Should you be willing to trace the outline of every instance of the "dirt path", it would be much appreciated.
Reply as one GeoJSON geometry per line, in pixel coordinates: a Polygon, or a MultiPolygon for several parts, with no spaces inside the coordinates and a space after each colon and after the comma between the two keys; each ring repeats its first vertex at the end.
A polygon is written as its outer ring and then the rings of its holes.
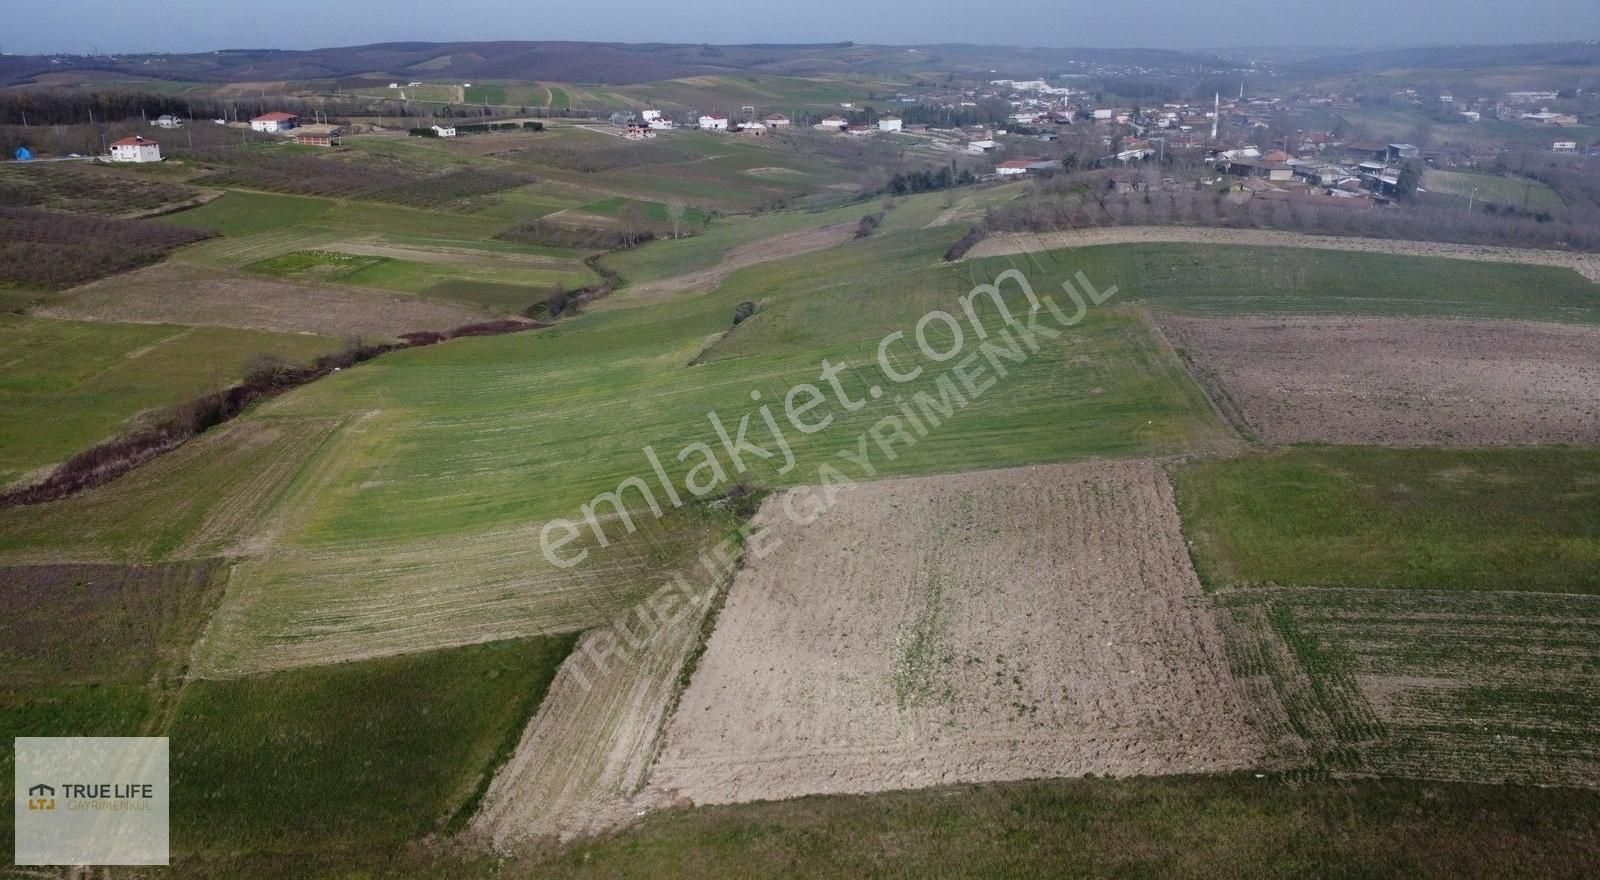
{"type": "Polygon", "coordinates": [[[1225,656],[1219,629],[1188,561],[1168,480],[1156,462],[1138,461],[1039,467],[879,482],[855,488],[814,524],[800,525],[783,516],[785,495],[769,500],[757,518],[776,550],[750,560],[735,580],[702,660],[669,726],[666,745],[650,782],[661,798],[726,803],[826,793],[859,793],[954,783],[1072,776],[1212,772],[1250,766],[1263,754],[1225,656]]]}
{"type": "Polygon", "coordinates": [[[1097,228],[1037,234],[1019,233],[993,236],[978,243],[968,253],[966,259],[1043,251],[1062,248],[1135,243],[1182,243],[1269,246],[1367,252],[1553,266],[1573,269],[1593,281],[1600,282],[1600,254],[1526,248],[1316,235],[1272,230],[1166,226],[1097,228]]]}
{"type": "Polygon", "coordinates": [[[727,252],[721,261],[713,267],[664,279],[629,286],[622,291],[628,301],[646,301],[689,290],[709,290],[717,286],[736,270],[758,264],[792,257],[836,246],[852,239],[857,228],[857,223],[841,223],[813,229],[802,230],[736,246],[727,252]]]}

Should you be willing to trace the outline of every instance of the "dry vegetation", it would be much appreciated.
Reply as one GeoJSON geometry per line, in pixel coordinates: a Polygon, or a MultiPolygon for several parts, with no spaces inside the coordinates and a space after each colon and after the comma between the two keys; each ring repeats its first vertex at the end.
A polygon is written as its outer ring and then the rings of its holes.
{"type": "Polygon", "coordinates": [[[1600,442],[1600,328],[1565,325],[1455,320],[1361,318],[1271,318],[1199,319],[1168,316],[1159,321],[1221,408],[1243,428],[1266,442],[1410,445],[1478,445],[1600,442]]]}
{"type": "Polygon", "coordinates": [[[0,205],[15,207],[42,207],[80,213],[120,216],[157,214],[198,203],[205,197],[204,191],[171,180],[157,179],[134,173],[125,173],[83,162],[0,163],[0,205]]]}
{"type": "Polygon", "coordinates": [[[1153,462],[1043,467],[891,481],[857,487],[810,526],[786,520],[782,496],[765,504],[756,522],[767,532],[755,539],[669,731],[665,750],[650,784],[667,796],[714,803],[927,786],[948,783],[1096,774],[1135,775],[1214,771],[1250,766],[1261,755],[1243,701],[1229,674],[1217,625],[1204,605],[1183,545],[1167,479],[1153,462]]]}
{"type": "Polygon", "coordinates": [[[351,197],[418,207],[436,206],[535,182],[531,175],[474,168],[462,168],[436,173],[401,163],[385,162],[366,155],[359,161],[300,155],[252,155],[243,161],[234,153],[220,152],[211,159],[225,158],[230,164],[196,180],[200,183],[221,186],[233,186],[299,195],[351,197]]]}
{"type": "Polygon", "coordinates": [[[153,262],[176,247],[210,237],[210,233],[149,221],[118,220],[59,213],[30,208],[0,207],[0,287],[13,285],[57,289],[65,288],[153,262]]]}

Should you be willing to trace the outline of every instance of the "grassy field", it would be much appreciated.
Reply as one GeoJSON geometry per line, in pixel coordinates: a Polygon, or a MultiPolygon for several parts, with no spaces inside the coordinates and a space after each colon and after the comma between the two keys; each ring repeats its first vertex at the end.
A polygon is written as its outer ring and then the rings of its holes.
{"type": "Polygon", "coordinates": [[[1424,173],[1423,185],[1429,192],[1442,193],[1466,199],[1471,196],[1480,204],[1488,202],[1534,211],[1562,212],[1565,208],[1563,201],[1549,186],[1537,181],[1516,179],[1497,175],[1429,169],[1424,173]]]}
{"type": "Polygon", "coordinates": [[[293,362],[307,362],[338,347],[339,341],[327,338],[219,328],[190,328],[161,325],[87,323],[0,314],[0,350],[4,350],[4,369],[0,371],[0,485],[15,479],[34,469],[60,460],[114,434],[141,412],[186,400],[240,379],[253,358],[269,353],[293,362]]]}
{"type": "Polygon", "coordinates": [[[859,797],[814,797],[776,802],[661,812],[624,832],[573,845],[560,852],[508,860],[470,859],[417,851],[375,854],[358,869],[340,858],[223,859],[176,864],[177,876],[274,875],[289,866],[302,877],[333,878],[364,871],[382,876],[451,879],[490,875],[508,878],[888,877],[1031,878],[1044,876],[1144,878],[1325,877],[1507,878],[1536,874],[1577,879],[1600,871],[1600,831],[1593,820],[1600,796],[1587,791],[1391,781],[1301,783],[1242,774],[1234,776],[1112,780],[1089,779],[946,787],[859,797]]]}
{"type": "Polygon", "coordinates": [[[172,741],[173,838],[179,851],[221,853],[248,850],[256,853],[385,849],[460,824],[474,809],[496,766],[507,757],[573,643],[571,636],[506,641],[361,663],[309,668],[232,681],[195,681],[184,688],[164,732],[172,741]]]}
{"type": "Polygon", "coordinates": [[[1192,553],[1203,583],[1214,589],[1271,583],[1289,586],[1344,586],[1387,589],[1505,590],[1600,595],[1600,452],[1572,449],[1473,450],[1300,448],[1234,459],[1193,463],[1175,471],[1174,479],[1192,553]]]}
{"type": "Polygon", "coordinates": [[[1229,245],[1145,244],[1134,247],[1116,245],[1084,247],[1037,257],[1022,255],[975,260],[982,272],[993,273],[1010,266],[1028,272],[1035,259],[1049,259],[1085,272],[1089,278],[1115,280],[1128,300],[1139,299],[1161,307],[1203,314],[1229,315],[1265,313],[1316,314],[1430,315],[1582,322],[1600,321],[1600,286],[1570,270],[1547,267],[1380,254],[1229,245]]]}

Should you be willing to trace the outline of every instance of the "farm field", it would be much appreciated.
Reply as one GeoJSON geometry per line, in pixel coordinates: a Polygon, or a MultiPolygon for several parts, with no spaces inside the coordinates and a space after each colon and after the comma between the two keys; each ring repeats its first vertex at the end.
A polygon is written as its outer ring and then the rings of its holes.
{"type": "Polygon", "coordinates": [[[854,793],[944,784],[1093,774],[1119,776],[1226,771],[1256,764],[1261,747],[1247,722],[1247,706],[1229,676],[1220,632],[1199,599],[1201,589],[1187,562],[1166,478],[1154,463],[1134,462],[1046,467],[881,482],[847,490],[822,517],[809,524],[786,519],[787,503],[771,499],[754,522],[759,530],[669,731],[651,786],[699,804],[782,799],[816,793],[854,793]]]}
{"type": "Polygon", "coordinates": [[[1230,595],[1221,600],[1233,617],[1230,640],[1236,659],[1235,674],[1259,684],[1258,694],[1270,694],[1283,707],[1274,752],[1333,774],[1586,787],[1600,786],[1598,710],[1587,697],[1600,656],[1600,600],[1592,595],[1411,590],[1399,592],[1292,587],[1230,595]]]}
{"type": "Polygon", "coordinates": [[[1434,169],[1427,169],[1423,176],[1423,185],[1428,191],[1466,198],[1471,197],[1480,202],[1489,202],[1534,211],[1562,212],[1565,208],[1564,202],[1548,185],[1532,180],[1523,180],[1495,175],[1434,169]]]}
{"type": "Polygon", "coordinates": [[[170,262],[80,287],[35,310],[39,316],[81,321],[181,324],[339,337],[391,337],[422,330],[442,331],[486,319],[480,309],[348,286],[299,284],[222,269],[170,262]]]}
{"type": "Polygon", "coordinates": [[[1445,589],[1600,594],[1600,453],[1583,449],[1369,449],[1350,447],[1302,447],[1226,460],[1191,463],[1173,471],[1178,500],[1200,578],[1212,590],[1265,585],[1365,587],[1375,589],[1445,589]]]}
{"type": "Polygon", "coordinates": [[[156,324],[98,323],[53,320],[19,315],[0,315],[0,444],[0,486],[108,438],[142,414],[213,391],[241,378],[253,359],[273,354],[293,363],[309,362],[340,347],[337,338],[217,328],[198,328],[156,324]]]}
{"type": "Polygon", "coordinates": [[[1185,318],[1170,316],[1159,319],[1164,332],[1184,354],[1202,385],[1242,431],[1271,444],[1306,443],[1401,445],[1600,444],[1600,328],[1568,325],[1405,318],[1185,318]]]}

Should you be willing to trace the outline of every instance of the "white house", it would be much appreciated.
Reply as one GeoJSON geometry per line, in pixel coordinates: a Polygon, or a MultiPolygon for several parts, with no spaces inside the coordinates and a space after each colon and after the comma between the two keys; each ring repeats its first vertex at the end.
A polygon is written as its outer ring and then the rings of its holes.
{"type": "Polygon", "coordinates": [[[161,160],[160,150],[158,142],[138,136],[133,136],[111,143],[111,160],[117,162],[157,162],[161,160]]]}
{"type": "Polygon", "coordinates": [[[767,126],[760,122],[750,122],[741,125],[739,129],[739,133],[753,136],[763,136],[768,134],[769,130],[767,126]]]}
{"type": "Polygon", "coordinates": [[[703,130],[714,131],[726,131],[729,126],[729,121],[727,117],[707,115],[703,115],[698,118],[698,127],[703,130]]]}
{"type": "Polygon", "coordinates": [[[1113,118],[1114,110],[1108,108],[1103,109],[1095,109],[1092,114],[1095,121],[1108,121],[1113,118]]]}
{"type": "Polygon", "coordinates": [[[662,115],[661,111],[654,109],[645,109],[641,111],[641,119],[647,124],[661,119],[662,115]]]}
{"type": "Polygon", "coordinates": [[[791,121],[787,116],[780,114],[770,114],[765,119],[765,124],[771,128],[785,128],[791,126],[791,121]]]}
{"type": "Polygon", "coordinates": [[[159,127],[169,129],[175,129],[182,126],[182,119],[172,114],[164,114],[156,119],[154,124],[159,127]]]}
{"type": "Polygon", "coordinates": [[[1577,148],[1577,141],[1555,141],[1552,145],[1552,151],[1559,152],[1575,152],[1577,148]]]}
{"type": "Polygon", "coordinates": [[[259,132],[272,133],[290,130],[298,124],[299,117],[294,114],[276,111],[253,118],[250,123],[252,129],[259,132]]]}
{"type": "Polygon", "coordinates": [[[670,130],[674,128],[674,123],[669,119],[657,117],[657,118],[648,120],[647,124],[650,129],[655,131],[670,130]]]}
{"type": "Polygon", "coordinates": [[[430,127],[437,137],[444,138],[450,138],[458,136],[455,126],[444,126],[435,124],[430,127]]]}
{"type": "Polygon", "coordinates": [[[1038,160],[1024,159],[1001,161],[996,167],[996,173],[1001,176],[1013,176],[1024,175],[1028,172],[1030,164],[1038,160]]]}
{"type": "Polygon", "coordinates": [[[835,116],[830,116],[822,120],[814,126],[815,129],[822,130],[841,131],[848,126],[848,120],[844,118],[835,116]]]}
{"type": "Polygon", "coordinates": [[[979,140],[968,143],[966,148],[969,153],[980,154],[995,152],[998,148],[998,144],[992,140],[979,140]]]}
{"type": "Polygon", "coordinates": [[[892,117],[886,117],[878,120],[878,130],[886,132],[897,132],[903,130],[903,122],[900,118],[892,117]]]}

